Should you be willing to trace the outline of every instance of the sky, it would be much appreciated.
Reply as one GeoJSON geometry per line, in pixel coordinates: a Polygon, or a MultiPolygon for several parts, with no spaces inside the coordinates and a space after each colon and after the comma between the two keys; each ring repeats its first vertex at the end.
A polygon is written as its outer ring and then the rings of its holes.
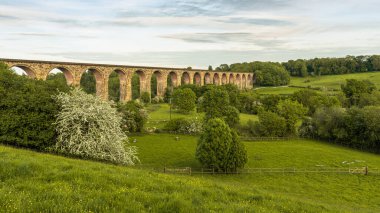
{"type": "Polygon", "coordinates": [[[8,58],[63,61],[153,66],[207,68],[209,64],[215,67],[219,65],[250,61],[286,61],[290,59],[322,57],[343,57],[347,55],[380,54],[380,0],[215,0],[211,1],[201,0],[123,0],[119,1],[105,0],[83,0],[79,1],[67,0],[0,0],[0,58],[8,58]]]}

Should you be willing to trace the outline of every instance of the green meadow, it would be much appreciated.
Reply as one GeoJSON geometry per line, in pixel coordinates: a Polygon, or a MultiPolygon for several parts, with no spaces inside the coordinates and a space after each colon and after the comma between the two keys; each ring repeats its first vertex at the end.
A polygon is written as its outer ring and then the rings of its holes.
{"type": "MultiPolygon", "coordinates": [[[[251,174],[229,175],[179,175],[159,173],[151,170],[166,167],[200,166],[194,157],[197,136],[178,136],[167,134],[154,134],[156,135],[131,136],[129,141],[138,140],[133,144],[139,148],[141,164],[131,167],[126,167],[86,160],[74,159],[4,146],[0,146],[0,210],[7,212],[97,212],[101,211],[120,212],[132,211],[147,212],[206,212],[213,211],[236,212],[380,212],[380,179],[378,175],[340,174],[251,174]]],[[[343,162],[350,162],[352,167],[365,166],[370,168],[380,167],[380,156],[309,140],[296,140],[276,142],[244,142],[248,152],[249,160],[246,167],[305,167],[309,168],[318,166],[335,167],[348,167],[343,162]]]]}
{"type": "MultiPolygon", "coordinates": [[[[380,88],[380,72],[368,72],[364,73],[360,73],[337,75],[329,75],[314,77],[308,76],[310,77],[291,77],[291,80],[289,86],[319,88],[323,90],[336,90],[340,89],[341,85],[345,83],[346,79],[369,80],[376,85],[377,88],[380,88]]],[[[257,92],[264,94],[291,94],[301,89],[299,88],[285,86],[283,87],[259,87],[254,90],[259,91],[257,92]]]]}

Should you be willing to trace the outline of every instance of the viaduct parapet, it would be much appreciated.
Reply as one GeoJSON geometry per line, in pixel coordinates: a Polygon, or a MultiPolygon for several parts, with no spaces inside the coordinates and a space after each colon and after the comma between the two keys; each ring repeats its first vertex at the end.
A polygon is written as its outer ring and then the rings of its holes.
{"type": "Polygon", "coordinates": [[[225,84],[235,84],[241,89],[248,89],[253,87],[253,73],[212,71],[197,69],[169,68],[161,67],[130,66],[122,65],[102,64],[65,62],[29,60],[11,59],[0,59],[4,63],[10,68],[17,67],[23,69],[30,78],[45,80],[51,71],[55,69],[62,71],[66,79],[67,84],[72,86],[79,87],[82,74],[87,71],[92,72],[96,80],[96,94],[104,99],[108,99],[108,83],[109,77],[112,72],[118,73],[120,81],[120,101],[127,101],[132,100],[132,77],[135,73],[139,75],[140,81],[140,92],[151,92],[151,77],[154,76],[157,78],[157,96],[163,97],[168,84],[168,79],[171,80],[171,84],[175,87],[184,84],[195,84],[200,86],[208,84],[222,85],[225,84]]]}

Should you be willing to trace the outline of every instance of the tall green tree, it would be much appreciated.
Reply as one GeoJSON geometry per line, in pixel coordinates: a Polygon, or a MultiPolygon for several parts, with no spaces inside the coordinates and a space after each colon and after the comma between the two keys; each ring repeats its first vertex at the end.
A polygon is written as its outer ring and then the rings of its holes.
{"type": "Polygon", "coordinates": [[[239,141],[236,132],[233,132],[223,120],[219,118],[211,119],[205,124],[205,129],[203,134],[199,138],[197,147],[196,152],[196,157],[204,167],[209,168],[214,168],[218,172],[232,172],[236,171],[236,169],[244,167],[244,165],[247,161],[247,156],[245,148],[239,141]]]}

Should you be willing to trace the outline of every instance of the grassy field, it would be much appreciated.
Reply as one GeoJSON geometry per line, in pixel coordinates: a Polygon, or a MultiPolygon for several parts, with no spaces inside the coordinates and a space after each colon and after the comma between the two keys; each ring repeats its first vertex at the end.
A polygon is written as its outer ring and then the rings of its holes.
{"type": "MultiPolygon", "coordinates": [[[[366,73],[357,73],[353,74],[335,75],[331,75],[316,77],[304,77],[306,78],[298,77],[291,77],[291,80],[289,86],[299,86],[304,87],[319,88],[327,90],[336,90],[340,89],[340,86],[345,83],[346,79],[369,80],[375,84],[377,88],[380,88],[380,72],[370,72],[366,73]]],[[[287,87],[260,87],[255,89],[260,93],[265,94],[291,94],[294,92],[299,90],[301,88],[287,87]]]]}
{"type": "MultiPolygon", "coordinates": [[[[170,116],[172,119],[181,118],[194,118],[203,119],[204,113],[196,113],[195,111],[188,114],[183,114],[179,113],[174,110],[172,110],[170,114],[170,108],[169,104],[152,104],[147,107],[147,109],[149,116],[147,123],[145,127],[151,128],[154,127],[159,128],[159,129],[165,126],[166,122],[170,120],[170,116]]],[[[251,119],[252,120],[258,120],[258,117],[255,115],[253,115],[241,113],[240,116],[240,123],[244,125],[251,119]]]]}
{"type": "MultiPolygon", "coordinates": [[[[0,209],[5,212],[20,211],[31,212],[50,211],[79,212],[83,211],[140,212],[207,212],[212,211],[237,212],[380,212],[380,206],[380,181],[379,176],[373,176],[338,174],[292,174],[240,175],[201,175],[189,176],[160,174],[149,170],[118,166],[97,162],[73,159],[30,151],[0,146],[0,209]]],[[[371,167],[380,167],[380,156],[316,142],[301,141],[245,143],[249,156],[248,167],[309,167],[320,165],[344,167],[343,161],[353,162],[357,160],[364,161],[353,165],[367,165],[371,167]]],[[[133,137],[138,139],[134,145],[139,146],[142,168],[168,166],[199,166],[198,162],[193,158],[197,137],[181,136],[178,142],[174,135],[162,134],[133,137]]]]}

